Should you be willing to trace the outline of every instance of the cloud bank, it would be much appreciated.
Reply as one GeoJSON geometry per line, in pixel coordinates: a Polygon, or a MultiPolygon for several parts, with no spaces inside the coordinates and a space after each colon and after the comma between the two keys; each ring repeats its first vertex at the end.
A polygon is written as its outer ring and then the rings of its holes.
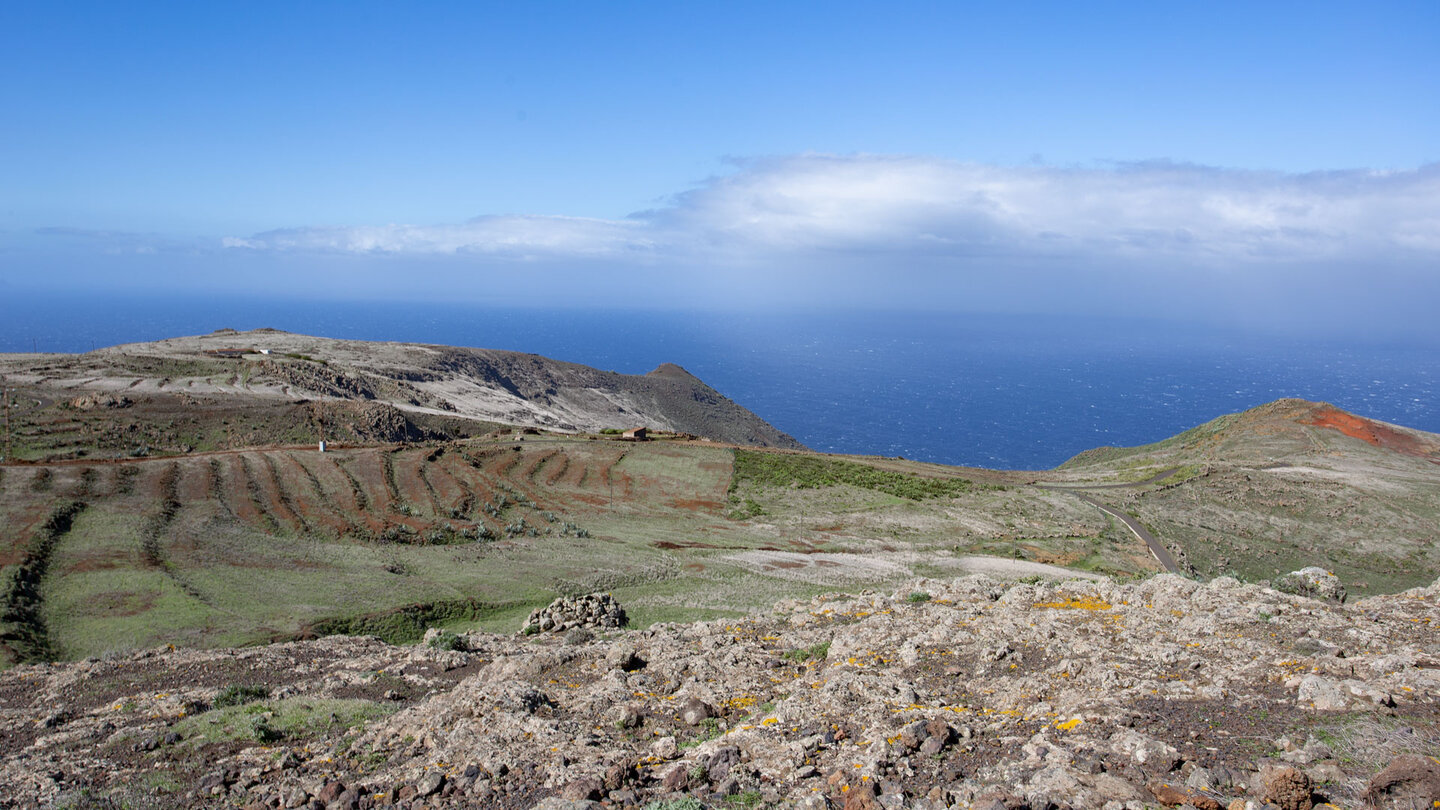
{"type": "Polygon", "coordinates": [[[1061,261],[1084,265],[1223,267],[1234,265],[1435,260],[1440,257],[1440,164],[1407,171],[1352,170],[1297,174],[1223,169],[1171,163],[1120,164],[1104,168],[998,167],[916,157],[806,155],[739,162],[735,173],[713,178],[654,209],[615,220],[549,216],[483,216],[456,224],[295,228],[223,239],[225,249],[260,252],[469,257],[497,261],[630,262],[640,264],[797,267],[829,262],[861,263],[922,261],[930,266],[951,262],[958,270],[981,261],[1061,261]]]}
{"type": "Polygon", "coordinates": [[[1335,334],[1435,339],[1434,312],[1440,309],[1440,164],[1402,171],[1263,172],[1157,162],[1075,167],[978,165],[925,157],[815,154],[736,161],[733,170],[671,196],[652,209],[613,219],[549,215],[487,215],[456,223],[297,227],[209,240],[58,228],[0,237],[0,281],[35,287],[243,293],[310,297],[465,301],[550,306],[736,309],[808,307],[1115,315],[1335,334]]]}

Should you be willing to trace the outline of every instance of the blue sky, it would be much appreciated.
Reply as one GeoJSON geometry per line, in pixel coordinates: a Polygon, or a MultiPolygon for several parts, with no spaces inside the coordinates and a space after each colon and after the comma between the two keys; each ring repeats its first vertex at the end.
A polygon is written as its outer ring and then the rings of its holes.
{"type": "Polygon", "coordinates": [[[20,293],[57,287],[226,289],[236,278],[281,280],[299,295],[389,295],[403,277],[409,297],[492,298],[497,288],[577,303],[605,302],[615,289],[649,289],[677,305],[761,297],[773,303],[902,304],[1002,311],[1120,302],[1184,318],[1227,319],[1389,316],[1422,329],[1440,294],[1440,3],[937,3],[933,4],[15,3],[0,4],[0,288],[20,293]],[[1360,273],[1373,296],[1342,283],[1360,273]]]}

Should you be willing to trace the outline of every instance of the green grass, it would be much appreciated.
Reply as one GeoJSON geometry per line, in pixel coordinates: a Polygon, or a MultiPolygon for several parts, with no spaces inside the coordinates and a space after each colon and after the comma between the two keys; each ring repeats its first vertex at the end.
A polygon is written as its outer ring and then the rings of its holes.
{"type": "Polygon", "coordinates": [[[827,641],[804,648],[797,648],[788,651],[781,656],[791,661],[802,662],[809,660],[822,660],[827,657],[832,642],[827,641]]]}
{"type": "Polygon", "coordinates": [[[398,709],[398,704],[385,704],[359,699],[321,699],[306,697],[293,697],[275,701],[264,701],[220,708],[181,719],[173,728],[189,745],[233,741],[275,742],[286,739],[304,739],[340,732],[387,716],[398,709]]]}
{"type": "Polygon", "coordinates": [[[879,468],[866,464],[807,455],[771,453],[736,449],[732,489],[742,483],[784,488],[815,489],[844,485],[880,492],[913,501],[954,497],[992,486],[979,484],[963,478],[932,478],[879,468]]]}
{"type": "Polygon", "coordinates": [[[368,615],[320,620],[311,625],[317,635],[373,635],[391,644],[403,644],[419,640],[429,627],[475,621],[490,611],[514,606],[503,604],[493,604],[471,599],[463,599],[411,605],[368,615]]]}
{"type": "Polygon", "coordinates": [[[653,800],[644,806],[642,810],[704,810],[704,805],[695,797],[686,796],[672,799],[659,799],[653,800]]]}

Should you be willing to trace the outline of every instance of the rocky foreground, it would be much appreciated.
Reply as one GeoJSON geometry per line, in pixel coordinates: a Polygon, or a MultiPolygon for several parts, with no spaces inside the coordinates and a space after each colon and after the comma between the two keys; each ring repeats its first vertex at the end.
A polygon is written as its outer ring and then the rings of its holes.
{"type": "Polygon", "coordinates": [[[19,667],[0,674],[0,805],[90,807],[424,807],[669,808],[778,806],[868,808],[1310,807],[1326,800],[1340,806],[1427,807],[1440,800],[1440,763],[1431,758],[1440,748],[1440,585],[1344,604],[1291,595],[1225,578],[1202,584],[1165,574],[1134,584],[1076,581],[1008,585],[982,576],[916,583],[894,594],[830,595],[778,604],[770,615],[628,632],[578,628],[513,636],[432,634],[427,643],[401,648],[366,638],[336,637],[243,650],[162,650],[68,664],[19,667]]]}

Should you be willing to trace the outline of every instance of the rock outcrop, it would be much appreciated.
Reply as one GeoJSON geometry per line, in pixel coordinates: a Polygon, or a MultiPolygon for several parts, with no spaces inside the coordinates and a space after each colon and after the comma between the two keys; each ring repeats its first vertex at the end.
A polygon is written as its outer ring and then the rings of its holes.
{"type": "Polygon", "coordinates": [[[1346,601],[1348,595],[1346,589],[1335,574],[1319,567],[1310,566],[1291,572],[1277,579],[1274,584],[1276,589],[1286,593],[1309,596],[1341,602],[1346,601]]]}
{"type": "Polygon", "coordinates": [[[1423,754],[1440,750],[1440,667],[1435,628],[1440,621],[1440,584],[1342,605],[1221,578],[1204,584],[1165,574],[1137,583],[1073,581],[1007,585],[983,576],[910,582],[893,594],[832,594],[778,604],[768,615],[589,636],[467,634],[457,649],[342,637],[230,651],[158,650],[118,659],[14,668],[0,677],[0,806],[34,806],[99,795],[133,803],[161,792],[165,806],[392,807],[639,808],[656,799],[689,801],[671,806],[790,806],[814,808],[1137,808],[1154,805],[1311,807],[1318,804],[1404,806],[1434,790],[1435,767],[1423,754]]]}

